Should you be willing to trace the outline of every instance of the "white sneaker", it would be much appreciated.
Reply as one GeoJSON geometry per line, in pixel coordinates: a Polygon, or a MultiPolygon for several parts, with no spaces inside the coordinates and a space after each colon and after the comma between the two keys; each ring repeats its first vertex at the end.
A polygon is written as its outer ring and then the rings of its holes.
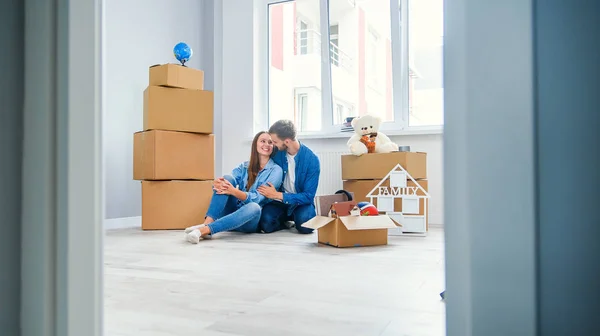
{"type": "Polygon", "coordinates": [[[203,224],[199,224],[201,225],[197,225],[191,226],[185,229],[185,232],[186,234],[191,232],[202,227],[203,226],[205,225],[203,224]]]}
{"type": "Polygon", "coordinates": [[[190,243],[194,244],[198,244],[201,237],[201,234],[199,229],[195,229],[189,233],[186,234],[186,240],[190,243]]]}

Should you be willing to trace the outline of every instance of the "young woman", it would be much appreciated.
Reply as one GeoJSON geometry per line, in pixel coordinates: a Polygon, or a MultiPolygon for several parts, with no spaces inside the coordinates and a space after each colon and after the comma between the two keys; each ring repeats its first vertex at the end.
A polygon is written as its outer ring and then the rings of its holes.
{"type": "Polygon", "coordinates": [[[261,215],[262,206],[271,201],[256,191],[259,186],[269,184],[278,189],[282,183],[283,173],[281,168],[271,158],[273,151],[273,145],[269,133],[263,131],[256,134],[252,143],[250,160],[243,163],[233,170],[232,174],[216,179],[213,183],[213,195],[203,224],[185,228],[187,242],[197,244],[203,238],[209,237],[217,233],[225,231],[235,231],[249,233],[258,232],[258,226],[261,215]]]}

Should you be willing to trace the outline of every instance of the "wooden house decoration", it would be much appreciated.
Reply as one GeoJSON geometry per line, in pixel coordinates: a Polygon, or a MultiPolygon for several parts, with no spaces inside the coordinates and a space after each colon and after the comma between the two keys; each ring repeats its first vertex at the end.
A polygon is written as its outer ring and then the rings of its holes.
{"type": "Polygon", "coordinates": [[[418,234],[426,234],[427,232],[429,194],[399,163],[366,195],[374,205],[374,199],[377,200],[376,207],[380,213],[384,213],[397,223],[401,224],[401,227],[389,229],[389,235],[418,234]],[[395,199],[401,199],[401,211],[395,208],[395,199]],[[424,203],[424,210],[422,215],[420,209],[421,199],[424,203]],[[387,179],[389,182],[389,186],[382,186],[387,179]],[[408,186],[408,181],[412,181],[413,186],[408,186]]]}

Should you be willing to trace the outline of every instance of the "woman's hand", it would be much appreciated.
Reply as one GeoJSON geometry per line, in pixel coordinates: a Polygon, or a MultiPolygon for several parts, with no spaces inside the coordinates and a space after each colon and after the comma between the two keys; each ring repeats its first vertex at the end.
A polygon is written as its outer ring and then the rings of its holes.
{"type": "Polygon", "coordinates": [[[246,200],[247,196],[246,192],[243,191],[235,187],[225,178],[221,177],[214,180],[213,183],[213,189],[217,194],[222,195],[229,195],[233,196],[242,201],[246,200]]]}
{"type": "Polygon", "coordinates": [[[217,194],[233,195],[237,190],[227,179],[221,178],[219,182],[219,186],[218,188],[214,188],[217,192],[217,194]]]}
{"type": "Polygon", "coordinates": [[[218,177],[220,178],[216,178],[213,182],[213,186],[212,184],[213,190],[218,191],[222,188],[222,183],[225,179],[222,177],[218,177]]]}

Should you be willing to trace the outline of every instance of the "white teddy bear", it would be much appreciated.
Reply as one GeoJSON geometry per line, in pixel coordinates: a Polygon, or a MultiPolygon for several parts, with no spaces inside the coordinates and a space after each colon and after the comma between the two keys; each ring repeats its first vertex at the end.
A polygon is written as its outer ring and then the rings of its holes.
{"type": "Polygon", "coordinates": [[[368,153],[386,153],[398,151],[398,145],[394,143],[383,133],[379,132],[379,128],[382,122],[380,118],[372,115],[363,115],[365,116],[353,118],[351,124],[356,133],[348,140],[347,144],[352,154],[359,156],[368,153]]]}

